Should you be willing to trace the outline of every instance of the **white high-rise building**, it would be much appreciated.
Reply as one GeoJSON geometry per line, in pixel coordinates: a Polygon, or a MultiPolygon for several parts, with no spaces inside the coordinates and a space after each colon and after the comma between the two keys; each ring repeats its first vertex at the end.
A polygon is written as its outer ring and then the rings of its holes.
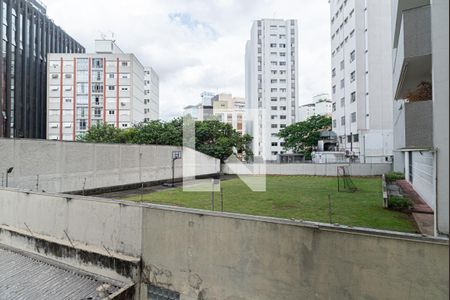
{"type": "Polygon", "coordinates": [[[299,115],[299,122],[303,122],[316,115],[321,116],[330,116],[331,118],[332,112],[332,102],[330,98],[329,94],[321,94],[314,97],[312,103],[300,106],[299,115]]]}
{"type": "Polygon", "coordinates": [[[144,92],[145,97],[144,102],[145,107],[144,110],[147,115],[144,121],[147,122],[154,120],[159,120],[159,79],[158,75],[154,70],[154,69],[150,67],[145,67],[144,84],[145,87],[144,92]]]}
{"type": "Polygon", "coordinates": [[[126,54],[117,46],[113,40],[96,40],[96,54],[48,54],[48,61],[47,84],[48,88],[47,99],[47,139],[56,140],[75,141],[78,136],[83,134],[92,126],[99,124],[110,124],[122,129],[129,128],[134,124],[150,120],[155,116],[155,112],[150,108],[154,107],[153,102],[144,103],[145,96],[144,67],[133,54],[126,54]]]}
{"type": "Polygon", "coordinates": [[[246,46],[246,96],[248,112],[251,116],[248,117],[247,132],[253,136],[253,151],[256,157],[266,160],[276,161],[279,154],[285,153],[283,140],[276,137],[280,130],[296,122],[298,117],[298,109],[299,105],[298,96],[298,26],[296,20],[265,19],[254,22],[251,31],[251,37],[246,46]]]}
{"type": "Polygon", "coordinates": [[[391,2],[386,0],[375,1],[363,0],[330,0],[331,16],[332,74],[333,130],[338,136],[340,149],[358,156],[361,162],[385,162],[391,160],[393,152],[392,71],[393,67],[391,50],[392,46],[391,34],[392,30],[391,15],[391,2]]]}

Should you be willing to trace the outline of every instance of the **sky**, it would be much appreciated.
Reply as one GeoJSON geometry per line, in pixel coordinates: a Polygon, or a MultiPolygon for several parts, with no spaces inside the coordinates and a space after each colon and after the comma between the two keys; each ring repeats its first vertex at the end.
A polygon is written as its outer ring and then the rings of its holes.
{"type": "Polygon", "coordinates": [[[240,97],[245,97],[245,45],[250,36],[250,30],[254,20],[265,18],[297,19],[299,24],[299,64],[300,104],[310,103],[313,96],[322,93],[329,93],[331,88],[331,62],[329,12],[328,0],[84,0],[42,0],[47,6],[47,15],[79,42],[86,47],[87,52],[94,52],[94,40],[105,36],[109,38],[114,37],[118,46],[127,53],[134,53],[143,64],[154,68],[160,77],[160,117],[165,121],[181,115],[185,106],[200,103],[200,95],[203,91],[224,92],[240,97]]]}

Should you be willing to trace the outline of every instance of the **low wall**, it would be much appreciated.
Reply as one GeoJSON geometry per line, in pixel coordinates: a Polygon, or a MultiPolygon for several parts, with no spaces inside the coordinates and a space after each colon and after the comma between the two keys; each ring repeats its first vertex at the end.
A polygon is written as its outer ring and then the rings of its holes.
{"type": "Polygon", "coordinates": [[[143,255],[144,277],[154,284],[179,292],[183,295],[181,299],[339,299],[449,299],[448,241],[422,239],[414,235],[383,233],[371,230],[346,229],[331,226],[293,222],[275,219],[206,213],[183,210],[166,210],[156,207],[143,210],[143,255]]]}
{"type": "Polygon", "coordinates": [[[315,164],[311,163],[297,164],[274,164],[270,163],[265,165],[261,164],[250,164],[252,165],[230,163],[222,167],[222,171],[227,174],[250,174],[249,170],[254,170],[253,174],[266,175],[299,175],[322,176],[337,176],[337,168],[340,166],[348,166],[352,176],[379,176],[391,172],[392,168],[392,164],[323,164],[315,164]]]}
{"type": "MultiPolygon", "coordinates": [[[[9,187],[16,187],[38,191],[55,192],[67,192],[96,189],[106,187],[130,185],[142,182],[155,182],[172,178],[172,152],[182,150],[178,147],[158,146],[121,145],[60,142],[37,140],[22,140],[0,139],[0,177],[5,181],[4,172],[10,167],[15,167],[9,178],[9,187]]],[[[195,151],[197,175],[216,174],[220,169],[220,161],[195,151]]],[[[175,164],[176,168],[175,177],[182,177],[182,163],[179,159],[175,164]]],[[[193,150],[185,149],[192,152],[193,150]]]]}
{"type": "Polygon", "coordinates": [[[28,232],[34,235],[39,235],[70,243],[69,239],[76,246],[92,246],[99,249],[111,251],[137,257],[141,255],[142,225],[142,209],[138,206],[129,202],[114,201],[78,196],[23,192],[13,189],[0,189],[0,225],[4,225],[20,231],[28,232]]]}
{"type": "MultiPolygon", "coordinates": [[[[181,300],[208,299],[423,299],[449,299],[449,274],[448,239],[425,238],[421,236],[364,229],[342,227],[316,223],[237,215],[155,205],[116,201],[85,197],[28,192],[12,189],[0,190],[0,225],[14,227],[23,232],[30,231],[35,235],[40,234],[66,241],[65,230],[77,246],[100,248],[103,244],[111,251],[125,252],[142,258],[141,280],[137,283],[138,299],[147,299],[148,283],[181,293],[181,300]]],[[[0,233],[0,243],[12,243],[6,239],[0,233]]]]}

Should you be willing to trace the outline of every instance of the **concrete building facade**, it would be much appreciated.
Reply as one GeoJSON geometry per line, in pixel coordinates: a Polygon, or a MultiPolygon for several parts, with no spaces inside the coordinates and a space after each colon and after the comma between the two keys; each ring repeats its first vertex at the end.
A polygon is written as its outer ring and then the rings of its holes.
{"type": "Polygon", "coordinates": [[[147,116],[144,118],[144,122],[149,122],[153,120],[159,120],[159,77],[155,70],[150,67],[145,67],[144,86],[145,86],[144,93],[144,112],[147,116]]]}
{"type": "Polygon", "coordinates": [[[449,2],[444,0],[396,0],[392,2],[393,46],[393,63],[394,109],[395,155],[394,166],[395,170],[406,174],[406,178],[416,191],[433,210],[435,214],[435,228],[436,234],[449,234],[449,189],[448,185],[449,175],[448,167],[449,163],[449,16],[449,2]],[[430,86],[432,88],[425,93],[421,93],[421,98],[414,97],[421,88],[430,86]]]}
{"type": "Polygon", "coordinates": [[[392,88],[392,54],[389,50],[391,46],[391,6],[389,1],[349,0],[330,0],[331,18],[332,70],[333,131],[337,133],[341,152],[345,151],[359,158],[361,162],[385,162],[391,160],[393,153],[393,137],[392,88]]]}
{"type": "Polygon", "coordinates": [[[298,119],[299,96],[298,83],[298,25],[296,20],[262,19],[254,22],[251,31],[251,37],[246,46],[246,93],[247,107],[250,114],[247,127],[248,133],[253,136],[253,151],[256,157],[268,161],[276,161],[279,154],[285,154],[284,143],[277,135],[281,129],[295,123],[298,119]]]}
{"type": "Polygon", "coordinates": [[[137,123],[143,122],[151,116],[152,102],[144,104],[145,95],[144,78],[144,67],[134,55],[123,53],[112,40],[97,40],[96,45],[96,54],[49,54],[48,58],[47,139],[56,140],[74,141],[78,136],[83,134],[94,125],[109,124],[121,129],[128,128],[137,123]]]}
{"type": "Polygon", "coordinates": [[[0,52],[2,56],[0,64],[0,137],[17,138],[46,138],[46,109],[47,87],[46,83],[47,65],[47,53],[85,53],[84,47],[55,24],[46,14],[46,7],[41,1],[31,0],[3,0],[0,7],[0,17],[2,24],[0,31],[2,38],[0,45],[0,52]]]}
{"type": "Polygon", "coordinates": [[[306,121],[313,116],[319,115],[320,116],[332,116],[332,101],[329,94],[321,94],[314,97],[312,103],[300,106],[299,113],[299,122],[303,122],[306,121]]]}
{"type": "Polygon", "coordinates": [[[213,113],[215,117],[218,117],[221,122],[229,124],[239,133],[242,135],[245,134],[245,98],[240,98],[234,97],[230,94],[226,94],[222,93],[217,95],[212,99],[213,109],[213,113]]]}

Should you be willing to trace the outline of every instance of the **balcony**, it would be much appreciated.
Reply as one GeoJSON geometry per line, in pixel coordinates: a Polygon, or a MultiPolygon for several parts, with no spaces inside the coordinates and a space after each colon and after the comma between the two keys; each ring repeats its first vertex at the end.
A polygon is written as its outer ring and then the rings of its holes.
{"type": "Polygon", "coordinates": [[[431,13],[430,6],[428,5],[403,11],[399,34],[398,45],[394,52],[394,79],[395,99],[404,99],[407,92],[415,90],[422,81],[431,81],[432,58],[431,37],[431,13]]]}

